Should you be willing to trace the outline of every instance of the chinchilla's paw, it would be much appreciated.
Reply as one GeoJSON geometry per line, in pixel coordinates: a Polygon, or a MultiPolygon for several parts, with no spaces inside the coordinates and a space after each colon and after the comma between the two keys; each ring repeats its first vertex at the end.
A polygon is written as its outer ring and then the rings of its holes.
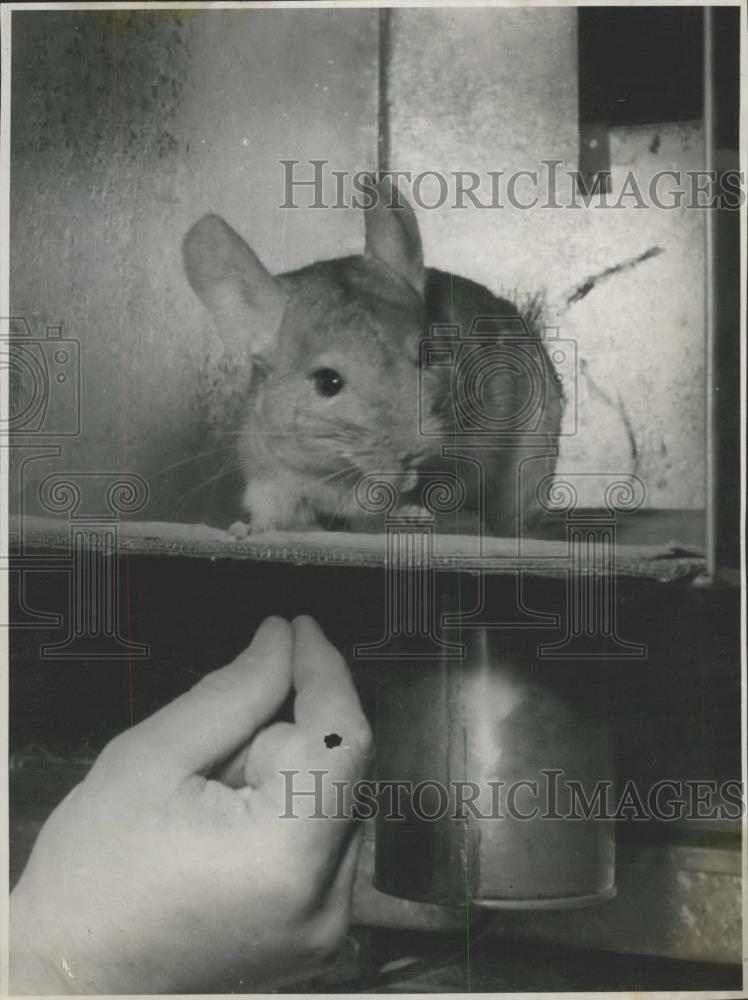
{"type": "Polygon", "coordinates": [[[434,521],[434,515],[424,506],[416,504],[406,504],[396,509],[396,516],[417,519],[427,519],[430,521],[434,521]]]}
{"type": "Polygon", "coordinates": [[[250,537],[253,533],[252,527],[249,523],[241,521],[236,521],[228,528],[228,532],[238,541],[243,541],[250,537]]]}

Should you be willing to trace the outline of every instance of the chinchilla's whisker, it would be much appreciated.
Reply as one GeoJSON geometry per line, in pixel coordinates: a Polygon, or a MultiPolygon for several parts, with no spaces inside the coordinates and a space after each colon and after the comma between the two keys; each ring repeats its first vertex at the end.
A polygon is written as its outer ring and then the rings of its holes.
{"type": "Polygon", "coordinates": [[[333,418],[319,417],[317,423],[328,426],[336,436],[359,439],[366,434],[366,430],[363,426],[352,421],[348,421],[338,418],[333,418]]]}
{"type": "Polygon", "coordinates": [[[347,489],[349,490],[345,490],[339,498],[337,503],[335,507],[331,513],[331,517],[334,519],[339,516],[346,498],[350,492],[351,488],[347,489]]]}
{"type": "Polygon", "coordinates": [[[356,486],[356,482],[354,482],[340,497],[334,512],[333,517],[338,517],[351,496],[352,496],[356,486]]]}
{"type": "Polygon", "coordinates": [[[312,431],[305,431],[299,430],[291,432],[259,430],[252,429],[249,436],[259,439],[291,439],[296,440],[303,439],[316,440],[322,439],[326,436],[312,431]]]}
{"type": "Polygon", "coordinates": [[[337,479],[342,478],[343,474],[343,470],[336,470],[321,477],[317,481],[320,483],[334,483],[337,479]]]}
{"type": "Polygon", "coordinates": [[[231,445],[221,446],[213,448],[200,452],[171,464],[158,471],[161,476],[169,471],[211,455],[233,450],[236,446],[232,443],[231,445]]]}
{"type": "Polygon", "coordinates": [[[351,466],[349,467],[345,467],[334,471],[320,478],[319,482],[328,483],[333,483],[337,480],[343,480],[348,476],[355,475],[356,471],[355,467],[351,466]]]}
{"type": "Polygon", "coordinates": [[[216,474],[207,478],[189,489],[176,498],[176,503],[180,503],[193,494],[203,488],[229,475],[233,472],[241,470],[241,465],[237,463],[235,466],[225,466],[216,474]]]}

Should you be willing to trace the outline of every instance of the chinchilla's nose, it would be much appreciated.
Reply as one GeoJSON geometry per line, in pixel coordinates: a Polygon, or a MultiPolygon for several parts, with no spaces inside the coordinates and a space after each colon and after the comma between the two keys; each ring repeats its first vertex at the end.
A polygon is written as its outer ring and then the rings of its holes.
{"type": "Polygon", "coordinates": [[[408,453],[402,457],[401,466],[404,473],[403,487],[406,491],[414,488],[418,481],[418,467],[425,455],[425,449],[419,448],[408,453]]]}
{"type": "Polygon", "coordinates": [[[407,471],[411,471],[422,462],[427,452],[427,448],[420,446],[402,455],[401,461],[402,467],[407,471]]]}
{"type": "Polygon", "coordinates": [[[403,490],[407,492],[415,488],[418,478],[417,472],[410,468],[405,468],[405,475],[401,485],[403,490]]]}

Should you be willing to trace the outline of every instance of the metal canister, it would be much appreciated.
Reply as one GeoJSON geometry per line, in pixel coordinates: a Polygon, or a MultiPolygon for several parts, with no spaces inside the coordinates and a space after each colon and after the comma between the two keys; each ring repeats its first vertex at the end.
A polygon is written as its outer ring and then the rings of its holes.
{"type": "Polygon", "coordinates": [[[614,896],[614,823],[604,815],[612,774],[612,756],[605,710],[604,670],[599,663],[563,663],[538,659],[528,634],[479,627],[443,636],[454,644],[440,660],[395,663],[378,688],[376,732],[378,781],[380,789],[374,886],[401,898],[441,904],[516,908],[577,906],[614,896]],[[454,655],[455,645],[462,644],[465,655],[454,655]]]}

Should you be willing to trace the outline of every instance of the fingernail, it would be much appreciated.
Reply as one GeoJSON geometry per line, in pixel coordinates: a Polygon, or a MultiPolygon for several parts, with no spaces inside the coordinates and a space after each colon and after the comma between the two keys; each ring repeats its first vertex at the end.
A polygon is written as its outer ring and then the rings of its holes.
{"type": "Polygon", "coordinates": [[[257,654],[263,654],[272,650],[277,644],[288,627],[286,620],[278,616],[271,616],[263,621],[257,630],[251,643],[250,648],[251,652],[257,654]]]}
{"type": "Polygon", "coordinates": [[[324,636],[324,632],[320,625],[312,616],[306,615],[301,615],[293,619],[292,624],[294,634],[298,637],[306,632],[311,632],[319,636],[324,636]]]}

